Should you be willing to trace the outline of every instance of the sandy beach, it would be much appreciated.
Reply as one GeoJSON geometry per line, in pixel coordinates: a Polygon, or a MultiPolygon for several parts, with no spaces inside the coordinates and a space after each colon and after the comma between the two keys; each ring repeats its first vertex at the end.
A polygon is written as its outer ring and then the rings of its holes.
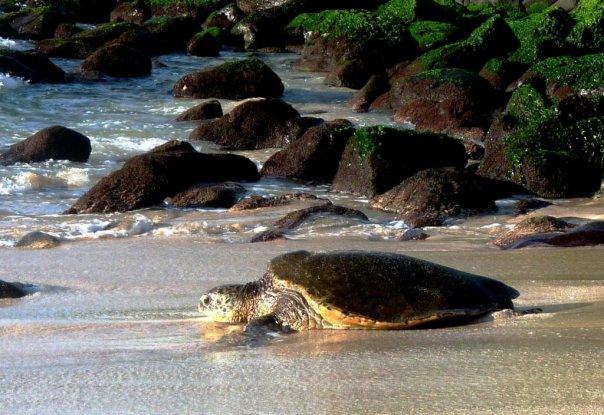
{"type": "Polygon", "coordinates": [[[428,242],[393,243],[346,240],[277,242],[265,244],[207,244],[193,238],[137,238],[82,242],[42,251],[0,250],[0,277],[38,285],[40,292],[20,300],[2,300],[0,307],[0,379],[3,413],[59,414],[82,413],[196,413],[229,414],[252,413],[285,414],[318,413],[400,413],[597,414],[604,410],[602,365],[604,350],[604,284],[602,248],[502,250],[493,248],[455,249],[448,243],[428,242]],[[520,290],[517,307],[543,307],[544,314],[512,318],[500,315],[471,326],[429,330],[389,332],[349,331],[316,331],[263,339],[247,338],[241,334],[241,327],[202,323],[195,310],[200,292],[220,283],[250,281],[262,275],[268,260],[279,253],[298,249],[318,250],[365,249],[405,253],[469,271],[497,278],[520,290]]]}

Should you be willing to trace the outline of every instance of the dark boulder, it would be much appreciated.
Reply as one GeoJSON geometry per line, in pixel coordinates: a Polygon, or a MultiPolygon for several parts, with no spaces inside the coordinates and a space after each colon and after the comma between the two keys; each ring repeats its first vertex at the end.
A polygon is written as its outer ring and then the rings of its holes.
{"type": "Polygon", "coordinates": [[[203,26],[207,28],[213,27],[217,27],[222,29],[229,30],[239,21],[243,19],[245,15],[241,12],[235,4],[232,3],[225,6],[221,9],[215,11],[210,14],[204,22],[203,26]]]}
{"type": "Polygon", "coordinates": [[[72,23],[61,23],[55,29],[53,37],[59,39],[67,39],[85,30],[72,23]]]}
{"type": "Polygon", "coordinates": [[[36,39],[40,39],[52,37],[58,25],[62,23],[67,23],[74,22],[74,15],[65,12],[61,9],[56,7],[33,7],[31,8],[25,8],[21,10],[1,17],[2,21],[8,22],[10,26],[15,32],[17,36],[25,38],[36,39]]]}
{"type": "Polygon", "coordinates": [[[19,239],[15,245],[16,248],[37,249],[46,249],[53,248],[59,246],[61,242],[59,238],[44,232],[38,231],[34,231],[29,233],[28,233],[19,239]]]}
{"type": "Polygon", "coordinates": [[[110,12],[110,21],[125,21],[141,25],[142,24],[151,17],[151,8],[143,1],[137,0],[132,2],[119,4],[110,12]]]}
{"type": "Polygon", "coordinates": [[[295,201],[318,200],[317,196],[306,193],[289,193],[283,195],[267,197],[255,194],[245,198],[236,203],[230,210],[234,212],[239,211],[259,209],[264,208],[285,206],[295,201]]]}
{"type": "Polygon", "coordinates": [[[0,280],[0,299],[13,298],[17,298],[24,297],[27,293],[22,284],[18,283],[10,283],[0,280]]]}
{"type": "Polygon", "coordinates": [[[262,167],[261,174],[265,176],[270,176],[292,178],[303,180],[330,183],[338,170],[339,163],[348,140],[354,132],[354,128],[348,120],[335,120],[309,129],[299,138],[293,141],[284,149],[276,153],[267,160],[262,167]]]}
{"type": "Polygon", "coordinates": [[[245,188],[237,184],[231,183],[220,184],[196,186],[178,193],[169,199],[169,205],[174,207],[183,208],[230,208],[237,203],[241,195],[245,193],[245,188]]]}
{"type": "Polygon", "coordinates": [[[238,100],[253,97],[277,98],[283,94],[284,87],[279,77],[263,62],[256,58],[230,62],[198,72],[186,75],[177,82],[173,89],[173,95],[177,97],[200,98],[218,98],[238,100]]]}
{"type": "Polygon", "coordinates": [[[231,30],[231,34],[239,37],[243,40],[243,44],[246,50],[255,50],[268,47],[284,48],[287,42],[287,38],[282,20],[279,16],[269,12],[258,12],[249,15],[237,23],[231,30]]]}
{"type": "Polygon", "coordinates": [[[536,216],[525,219],[517,224],[514,229],[501,235],[493,241],[494,244],[502,248],[507,249],[512,247],[522,240],[527,241],[526,237],[537,235],[541,235],[551,233],[561,233],[576,226],[563,220],[550,216],[536,216]]]}
{"type": "Polygon", "coordinates": [[[505,184],[501,185],[494,180],[487,179],[452,168],[436,168],[423,170],[406,179],[389,191],[374,198],[371,206],[381,209],[396,212],[405,222],[409,227],[442,226],[445,220],[451,217],[466,216],[496,210],[495,200],[507,194],[508,188],[505,184]]]}
{"type": "Polygon", "coordinates": [[[405,231],[398,239],[398,240],[402,242],[407,241],[419,241],[427,239],[430,235],[424,232],[421,229],[413,228],[405,231]]]}
{"type": "Polygon", "coordinates": [[[301,117],[293,107],[279,99],[265,99],[261,100],[251,100],[239,105],[221,118],[201,125],[191,133],[190,139],[205,140],[217,143],[227,149],[236,150],[245,150],[282,147],[292,142],[302,135],[309,126],[309,120],[301,117]]]}
{"type": "Polygon", "coordinates": [[[5,49],[0,49],[0,73],[8,74],[16,77],[20,77],[32,83],[57,83],[65,81],[65,72],[54,64],[46,57],[39,53],[18,51],[5,49]]]}
{"type": "Polygon", "coordinates": [[[490,85],[481,77],[473,73],[460,69],[452,69],[448,68],[428,71],[409,77],[405,77],[393,81],[393,86],[390,92],[390,104],[394,112],[394,119],[398,122],[409,122],[415,125],[418,131],[445,132],[452,135],[469,136],[476,138],[482,138],[491,121],[491,114],[499,102],[500,98],[490,85]]]}
{"type": "Polygon", "coordinates": [[[199,183],[230,181],[257,181],[259,177],[255,164],[247,158],[231,154],[205,154],[195,151],[191,145],[185,142],[171,141],[147,153],[130,158],[122,168],[103,178],[75,203],[66,213],[102,213],[133,210],[160,204],[165,198],[173,196],[199,183]]]}
{"type": "Polygon", "coordinates": [[[188,41],[198,32],[199,27],[193,18],[186,16],[155,16],[144,23],[144,27],[152,33],[157,43],[158,54],[165,54],[177,51],[182,51],[186,50],[188,41]]]}
{"type": "Polygon", "coordinates": [[[364,86],[353,96],[349,102],[349,104],[356,112],[364,112],[368,111],[372,103],[381,95],[389,91],[390,90],[390,86],[388,78],[385,73],[373,74],[364,86]]]}
{"type": "Polygon", "coordinates": [[[115,7],[119,0],[27,0],[26,3],[29,6],[48,6],[55,7],[59,5],[64,9],[70,11],[74,16],[76,21],[87,23],[100,23],[108,21],[111,10],[115,7]]]}
{"type": "Polygon", "coordinates": [[[218,56],[221,48],[220,42],[218,38],[219,34],[212,30],[205,30],[205,31],[197,33],[189,42],[187,46],[187,54],[195,56],[218,56]]]}
{"type": "Polygon", "coordinates": [[[467,159],[464,147],[458,140],[444,135],[429,133],[421,133],[410,130],[399,130],[381,126],[360,128],[348,142],[333,182],[333,190],[353,193],[372,197],[385,192],[392,188],[408,177],[423,169],[449,166],[462,169],[466,165],[467,159]]]}
{"type": "Polygon", "coordinates": [[[68,160],[76,162],[86,162],[91,152],[91,147],[90,140],[85,136],[75,131],[65,127],[59,126],[53,126],[44,129],[24,140],[9,147],[8,150],[0,154],[0,164],[10,164],[19,162],[28,163],[45,161],[50,159],[59,160],[68,160]]]}
{"type": "Polygon", "coordinates": [[[152,66],[151,60],[148,55],[142,53],[137,50],[125,45],[118,43],[102,47],[86,58],[80,67],[81,72],[85,74],[96,74],[98,73],[121,78],[143,77],[151,74],[152,66]]]}
{"type": "Polygon", "coordinates": [[[211,99],[203,102],[187,110],[177,117],[175,121],[192,121],[213,119],[222,117],[223,113],[221,105],[218,100],[211,99]]]}
{"type": "Polygon", "coordinates": [[[307,221],[318,217],[329,216],[339,216],[367,222],[367,217],[363,212],[342,206],[332,204],[329,200],[325,203],[294,211],[287,214],[275,222],[273,227],[254,236],[250,242],[266,242],[284,237],[287,231],[294,230],[307,221]]]}

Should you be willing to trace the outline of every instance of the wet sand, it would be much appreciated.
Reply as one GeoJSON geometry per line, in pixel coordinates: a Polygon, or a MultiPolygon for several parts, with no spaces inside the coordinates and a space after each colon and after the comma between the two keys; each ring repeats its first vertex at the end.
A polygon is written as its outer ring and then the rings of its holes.
{"type": "Polygon", "coordinates": [[[345,239],[282,241],[264,244],[212,244],[193,238],[138,238],[79,242],[44,251],[24,251],[7,248],[0,249],[0,279],[38,284],[41,291],[22,300],[0,300],[0,412],[45,414],[94,413],[267,413],[272,414],[329,413],[379,413],[596,414],[604,411],[604,248],[499,250],[485,245],[453,244],[449,241],[399,242],[371,242],[345,239]],[[369,249],[401,252],[503,280],[520,290],[519,307],[542,306],[544,314],[513,318],[501,315],[470,326],[429,330],[389,332],[345,331],[316,331],[275,338],[253,339],[242,337],[237,326],[208,325],[199,321],[195,308],[199,293],[219,283],[248,281],[260,277],[269,259],[279,253],[297,249],[324,250],[347,249],[369,249]]]}

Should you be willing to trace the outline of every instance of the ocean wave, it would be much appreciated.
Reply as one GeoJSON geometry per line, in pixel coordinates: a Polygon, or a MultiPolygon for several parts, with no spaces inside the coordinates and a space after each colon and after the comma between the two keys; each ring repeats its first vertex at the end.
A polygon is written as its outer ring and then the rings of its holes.
{"type": "Polygon", "coordinates": [[[45,189],[50,188],[64,188],[68,187],[67,181],[56,177],[50,177],[31,172],[22,172],[12,176],[0,178],[0,195],[7,195],[24,192],[24,191],[45,189]]]}

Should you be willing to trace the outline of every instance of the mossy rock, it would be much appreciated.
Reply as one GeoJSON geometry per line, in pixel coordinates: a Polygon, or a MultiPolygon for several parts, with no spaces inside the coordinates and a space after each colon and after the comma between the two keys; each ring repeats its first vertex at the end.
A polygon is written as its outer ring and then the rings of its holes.
{"type": "Polygon", "coordinates": [[[424,19],[432,19],[446,21],[453,21],[460,17],[464,11],[464,7],[452,0],[390,0],[376,10],[376,15],[383,20],[395,20],[399,23],[410,23],[417,20],[424,19]]]}
{"type": "Polygon", "coordinates": [[[412,23],[409,27],[409,31],[414,40],[418,43],[420,49],[425,50],[433,48],[458,40],[462,30],[457,26],[450,23],[424,20],[420,20],[412,23]]]}
{"type": "Polygon", "coordinates": [[[90,44],[90,43],[79,40],[61,39],[54,38],[52,39],[46,39],[42,40],[38,43],[37,50],[42,53],[48,56],[77,59],[83,59],[95,51],[95,47],[90,44]]]}
{"type": "Polygon", "coordinates": [[[533,14],[521,19],[508,19],[509,25],[519,41],[520,45],[514,52],[510,54],[509,59],[526,65],[530,65],[542,59],[564,53],[567,47],[565,40],[572,28],[574,23],[572,18],[569,13],[560,8],[550,8],[543,12],[533,14]]]}
{"type": "Polygon", "coordinates": [[[581,0],[577,8],[570,13],[576,23],[569,36],[568,39],[572,44],[581,49],[595,51],[604,51],[604,2],[601,0],[581,0]]]}
{"type": "Polygon", "coordinates": [[[187,48],[187,54],[195,56],[218,56],[221,48],[220,37],[222,31],[218,28],[211,28],[198,33],[189,41],[187,48]]]}
{"type": "Polygon", "coordinates": [[[417,68],[416,72],[432,69],[454,67],[477,71],[491,58],[504,55],[518,46],[518,41],[503,18],[494,15],[473,31],[466,40],[459,42],[445,45],[422,54],[412,65],[417,68]]]}
{"type": "Polygon", "coordinates": [[[86,30],[76,34],[69,39],[86,42],[93,46],[97,47],[116,38],[125,32],[139,27],[137,25],[127,22],[112,22],[101,24],[91,29],[86,30]]]}
{"type": "Polygon", "coordinates": [[[212,11],[225,5],[229,2],[228,1],[204,0],[148,0],[152,11],[155,16],[189,16],[193,18],[199,23],[203,22],[212,11]]]}
{"type": "Polygon", "coordinates": [[[579,56],[562,56],[546,59],[533,65],[521,79],[524,82],[533,82],[540,81],[546,84],[548,96],[555,100],[559,100],[572,93],[576,93],[582,91],[587,91],[600,89],[604,84],[604,53],[579,56]]]}
{"type": "Polygon", "coordinates": [[[486,79],[496,90],[504,91],[513,81],[518,79],[526,70],[526,66],[517,62],[511,61],[505,57],[496,57],[498,58],[493,58],[486,62],[478,74],[486,79]]]}
{"type": "Polygon", "coordinates": [[[498,15],[505,18],[519,19],[526,16],[526,12],[522,10],[516,5],[510,2],[498,2],[494,4],[486,2],[482,3],[471,3],[467,4],[466,8],[468,12],[474,15],[485,16],[491,16],[498,15]]]}
{"type": "Polygon", "coordinates": [[[332,186],[334,190],[353,193],[372,197],[388,190],[395,186],[403,180],[419,171],[427,168],[451,166],[461,168],[466,164],[467,159],[463,145],[457,140],[442,134],[422,133],[411,130],[400,130],[383,126],[359,128],[348,141],[332,186]]]}

